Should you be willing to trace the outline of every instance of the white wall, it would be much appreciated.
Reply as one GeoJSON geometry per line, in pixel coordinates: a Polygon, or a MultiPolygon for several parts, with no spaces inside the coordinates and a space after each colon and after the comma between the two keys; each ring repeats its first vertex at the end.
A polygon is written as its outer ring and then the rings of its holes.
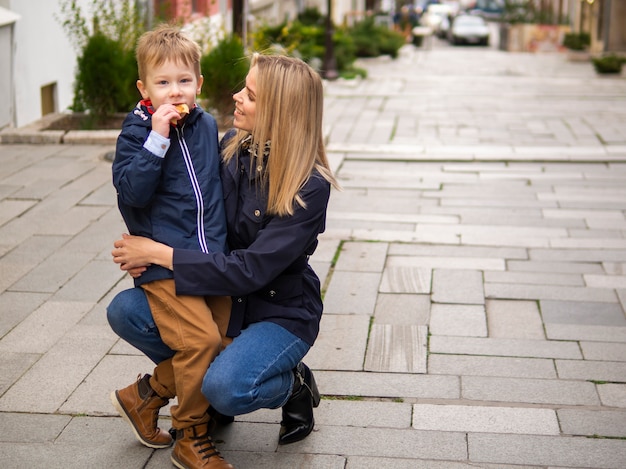
{"type": "MultiPolygon", "coordinates": [[[[15,75],[14,79],[16,108],[16,121],[13,125],[20,127],[42,118],[41,101],[41,88],[53,82],[57,82],[57,111],[64,111],[72,104],[74,78],[76,63],[76,55],[60,23],[55,17],[60,15],[59,0],[4,0],[0,5],[20,15],[20,19],[15,23],[15,75]]],[[[78,0],[84,12],[88,12],[89,0],[78,0]]]]}

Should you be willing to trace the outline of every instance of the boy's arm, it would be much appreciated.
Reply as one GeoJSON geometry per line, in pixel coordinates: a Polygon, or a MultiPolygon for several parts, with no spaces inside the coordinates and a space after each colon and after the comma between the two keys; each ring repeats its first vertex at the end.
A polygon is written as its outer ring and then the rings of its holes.
{"type": "Polygon", "coordinates": [[[147,128],[128,126],[123,129],[118,139],[116,147],[116,154],[112,169],[113,173],[113,183],[117,191],[120,202],[126,205],[134,207],[144,207],[149,204],[160,182],[163,161],[170,145],[170,140],[153,131],[146,136],[147,128]]]}

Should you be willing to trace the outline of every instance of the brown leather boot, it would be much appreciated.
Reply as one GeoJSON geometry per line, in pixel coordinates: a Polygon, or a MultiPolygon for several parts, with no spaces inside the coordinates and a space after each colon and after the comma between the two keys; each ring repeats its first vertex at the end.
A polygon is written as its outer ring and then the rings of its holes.
{"type": "Polygon", "coordinates": [[[177,467],[181,469],[234,469],[233,466],[226,461],[215,447],[213,442],[208,432],[208,422],[183,429],[177,429],[175,445],[172,451],[171,458],[172,463],[177,467]]]}
{"type": "Polygon", "coordinates": [[[152,448],[165,448],[171,446],[173,439],[167,431],[157,428],[159,409],[168,403],[168,399],[160,398],[149,384],[150,375],[146,374],[142,379],[140,374],[137,381],[124,389],[112,392],[110,397],[114,406],[120,414],[130,425],[137,439],[146,446],[152,448]]]}

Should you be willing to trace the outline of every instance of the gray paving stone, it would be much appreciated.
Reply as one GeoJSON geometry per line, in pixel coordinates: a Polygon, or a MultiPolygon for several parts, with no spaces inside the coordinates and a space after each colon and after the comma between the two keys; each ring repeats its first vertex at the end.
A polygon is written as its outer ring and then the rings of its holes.
{"type": "Polygon", "coordinates": [[[49,296],[48,294],[33,293],[11,292],[3,291],[0,295],[0,311],[3,311],[0,315],[0,338],[1,338],[34,311],[40,307],[49,296]]]}
{"type": "Polygon", "coordinates": [[[413,430],[370,428],[344,427],[320,426],[314,433],[294,447],[287,445],[280,449],[285,452],[317,453],[385,457],[409,458],[417,454],[426,459],[438,459],[462,461],[466,459],[466,446],[464,434],[455,432],[430,432],[413,430]]]}
{"type": "Polygon", "coordinates": [[[418,430],[493,433],[504,434],[511,433],[523,435],[527,434],[536,435],[559,435],[560,431],[555,410],[548,409],[501,407],[452,405],[414,404],[413,409],[413,428],[418,430]]]}
{"type": "Polygon", "coordinates": [[[347,242],[342,245],[335,267],[336,271],[376,272],[382,272],[384,266],[388,246],[387,243],[373,243],[351,242],[347,242]]]}
{"type": "Polygon", "coordinates": [[[30,315],[0,340],[0,351],[7,352],[35,353],[44,354],[58,342],[83,316],[92,305],[84,302],[58,302],[48,301],[30,315]]]}
{"type": "Polygon", "coordinates": [[[514,402],[531,404],[574,405],[599,405],[599,400],[594,386],[591,382],[569,381],[562,379],[554,380],[467,376],[462,378],[462,398],[473,400],[504,402],[514,402]]]}
{"type": "Polygon", "coordinates": [[[596,387],[602,403],[604,406],[613,407],[626,408],[626,384],[608,383],[601,383],[596,385],[596,387]]]}
{"type": "Polygon", "coordinates": [[[95,260],[86,264],[75,276],[68,280],[58,292],[54,295],[54,299],[59,300],[82,301],[88,301],[97,302],[123,277],[127,274],[119,270],[119,266],[111,261],[103,261],[95,260]],[[94,285],[93,278],[100,279],[94,285]]]}
{"type": "MultiPolygon", "coordinates": [[[[63,413],[75,414],[118,416],[117,412],[110,401],[110,393],[115,390],[124,388],[134,382],[138,376],[147,373],[152,374],[154,365],[151,361],[144,356],[134,356],[106,355],[96,364],[62,404],[59,411],[63,413]]],[[[110,330],[111,342],[116,340],[115,334],[110,330]]],[[[162,415],[166,414],[168,409],[164,409],[162,415]]]]}
{"type": "Polygon", "coordinates": [[[619,361],[626,361],[626,343],[589,342],[582,341],[580,344],[585,360],[619,361]]]}
{"type": "Polygon", "coordinates": [[[431,304],[429,295],[411,294],[395,294],[379,293],[376,304],[374,320],[374,324],[409,325],[427,325],[429,321],[431,304]]]}
{"type": "Polygon", "coordinates": [[[346,370],[362,370],[364,357],[367,345],[370,322],[370,317],[363,315],[324,314],[320,324],[320,333],[314,345],[310,350],[306,357],[307,364],[311,367],[317,369],[346,370]]]}
{"type": "Polygon", "coordinates": [[[460,395],[460,381],[457,377],[413,374],[377,373],[369,372],[365,373],[326,371],[320,370],[315,373],[317,383],[322,394],[332,396],[357,396],[407,399],[412,398],[427,398],[458,399],[460,395]]]}
{"type": "Polygon", "coordinates": [[[489,283],[485,283],[484,288],[486,297],[490,298],[507,299],[518,299],[557,300],[568,301],[616,303],[618,299],[612,290],[594,288],[540,285],[520,285],[489,283]]]}
{"type": "Polygon", "coordinates": [[[531,260],[552,261],[556,261],[560,262],[567,261],[590,262],[622,262],[626,261],[626,251],[617,249],[578,249],[574,250],[562,249],[530,249],[529,254],[531,260]]]}
{"type": "Polygon", "coordinates": [[[481,272],[474,270],[452,269],[435,269],[433,272],[433,284],[431,297],[434,303],[447,303],[484,305],[485,299],[483,288],[483,280],[481,272]]]}
{"type": "Polygon", "coordinates": [[[541,340],[545,338],[542,319],[536,302],[530,301],[500,300],[487,300],[485,304],[489,337],[496,338],[511,338],[522,339],[541,340]]]}
{"type": "Polygon", "coordinates": [[[425,269],[417,267],[388,267],[384,269],[379,290],[382,293],[430,293],[432,274],[432,269],[425,269]]]}
{"type": "Polygon", "coordinates": [[[377,293],[381,277],[380,273],[340,272],[334,272],[324,298],[325,306],[325,314],[356,314],[373,315],[374,311],[377,293]]]}
{"type": "Polygon", "coordinates": [[[429,329],[432,335],[456,336],[487,337],[487,324],[484,306],[480,305],[454,304],[433,304],[431,308],[431,317],[429,323],[429,329]]]}
{"type": "Polygon", "coordinates": [[[597,273],[604,273],[601,263],[573,262],[562,262],[554,261],[548,262],[537,260],[527,261],[511,260],[507,262],[507,270],[512,271],[535,272],[546,272],[572,274],[597,273]]]}
{"type": "MultiPolygon", "coordinates": [[[[441,461],[418,459],[390,458],[364,457],[358,456],[351,456],[347,458],[346,469],[475,469],[477,464],[466,462],[441,461]]],[[[528,469],[528,467],[503,465],[496,466],[481,464],[481,468],[486,469],[528,469]]]]}
{"type": "Polygon", "coordinates": [[[64,430],[72,418],[71,416],[2,412],[0,415],[0,426],[3,430],[0,434],[0,445],[3,443],[35,443],[54,442],[64,430]]]}
{"type": "Polygon", "coordinates": [[[81,252],[61,248],[37,265],[25,275],[8,288],[13,291],[28,292],[55,293],[82,268],[90,261],[91,255],[81,252]]]}
{"type": "Polygon", "coordinates": [[[486,247],[474,246],[458,246],[436,245],[410,244],[391,243],[388,252],[388,256],[420,256],[445,257],[452,258],[459,257],[482,258],[509,259],[527,259],[527,254],[525,249],[517,248],[486,247]]]}
{"type": "MultiPolygon", "coordinates": [[[[295,468],[308,469],[344,469],[346,464],[346,458],[342,456],[321,454],[292,454],[260,452],[228,451],[222,451],[222,455],[236,468],[277,469],[291,469],[295,468]]],[[[152,466],[153,458],[145,469],[164,467],[164,464],[171,464],[168,456],[167,461],[152,466]]]]}
{"type": "Polygon", "coordinates": [[[5,353],[0,354],[0,369],[2,369],[2,373],[0,376],[0,396],[16,381],[40,358],[40,354],[18,353],[5,352],[5,353]]]}
{"type": "Polygon", "coordinates": [[[510,271],[502,272],[498,271],[494,272],[489,271],[485,271],[484,276],[485,282],[492,283],[532,284],[543,285],[583,286],[586,285],[582,275],[578,274],[564,274],[510,271]]]}
{"type": "MultiPolygon", "coordinates": [[[[343,427],[347,426],[353,427],[406,428],[411,428],[411,422],[412,408],[411,404],[396,402],[381,402],[369,400],[362,400],[322,399],[320,405],[315,411],[315,420],[318,425],[343,427]]],[[[279,421],[281,416],[277,416],[279,421]]]]}
{"type": "Polygon", "coordinates": [[[429,340],[429,351],[433,353],[479,355],[516,357],[547,358],[581,359],[582,357],[578,344],[574,342],[538,340],[491,338],[448,337],[443,336],[431,336],[429,340]]]}
{"type": "Polygon", "coordinates": [[[387,267],[408,267],[434,269],[451,269],[474,270],[506,270],[505,263],[502,259],[484,258],[475,258],[463,256],[459,257],[427,256],[418,256],[404,257],[395,256],[387,258],[387,267]]]}
{"type": "Polygon", "coordinates": [[[585,325],[555,324],[545,324],[546,335],[548,339],[555,340],[593,341],[606,342],[626,342],[626,327],[607,326],[585,325]]]}
{"type": "Polygon", "coordinates": [[[606,381],[621,382],[626,381],[626,362],[620,362],[577,360],[556,360],[555,363],[559,377],[563,379],[576,379],[600,381],[606,381]]]}
{"type": "Polygon", "coordinates": [[[402,325],[372,324],[365,360],[364,371],[407,373],[427,373],[427,347],[428,327],[418,325],[402,325]]]}
{"type": "Polygon", "coordinates": [[[4,394],[0,398],[0,412],[5,411],[55,413],[111,347],[113,342],[108,338],[102,336],[98,330],[93,331],[87,327],[77,326],[60,340],[4,394]],[[44,400],[41,396],[42,383],[46,383],[46,395],[44,400]],[[76,354],[77,349],[82,352],[76,354]]]}
{"type": "MultiPolygon", "coordinates": [[[[1,274],[0,279],[0,292],[5,290],[54,252],[67,241],[67,237],[57,236],[32,236],[28,235],[19,240],[6,240],[9,244],[18,243],[22,243],[3,257],[0,267],[1,274]]],[[[5,228],[1,227],[0,232],[5,228]]]]}
{"type": "Polygon", "coordinates": [[[469,459],[477,463],[514,464],[560,467],[622,469],[626,460],[626,441],[620,440],[592,439],[569,437],[537,436],[531,435],[525,436],[490,434],[468,434],[469,459]]]}
{"type": "Polygon", "coordinates": [[[597,436],[622,438],[626,437],[626,411],[614,411],[574,409],[559,409],[557,413],[562,432],[569,435],[574,435],[597,436]]]}
{"type": "Polygon", "coordinates": [[[461,355],[435,354],[431,352],[428,358],[428,373],[442,375],[509,377],[553,379],[557,378],[554,364],[552,360],[546,359],[503,357],[471,356],[461,355]]]}
{"type": "Polygon", "coordinates": [[[616,303],[611,303],[568,301],[551,301],[545,300],[540,302],[540,307],[543,319],[545,323],[556,323],[586,325],[615,326],[626,327],[626,319],[620,306],[616,303]]]}

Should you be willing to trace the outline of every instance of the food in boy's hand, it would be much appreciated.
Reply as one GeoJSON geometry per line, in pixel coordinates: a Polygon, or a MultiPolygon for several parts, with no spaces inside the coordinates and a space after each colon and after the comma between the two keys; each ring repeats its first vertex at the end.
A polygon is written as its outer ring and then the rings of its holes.
{"type": "MultiPolygon", "coordinates": [[[[188,105],[183,103],[184,104],[179,104],[175,106],[176,110],[180,115],[180,119],[184,118],[189,112],[189,108],[188,105]]],[[[173,118],[171,121],[172,125],[176,125],[178,121],[178,119],[173,118]]]]}

